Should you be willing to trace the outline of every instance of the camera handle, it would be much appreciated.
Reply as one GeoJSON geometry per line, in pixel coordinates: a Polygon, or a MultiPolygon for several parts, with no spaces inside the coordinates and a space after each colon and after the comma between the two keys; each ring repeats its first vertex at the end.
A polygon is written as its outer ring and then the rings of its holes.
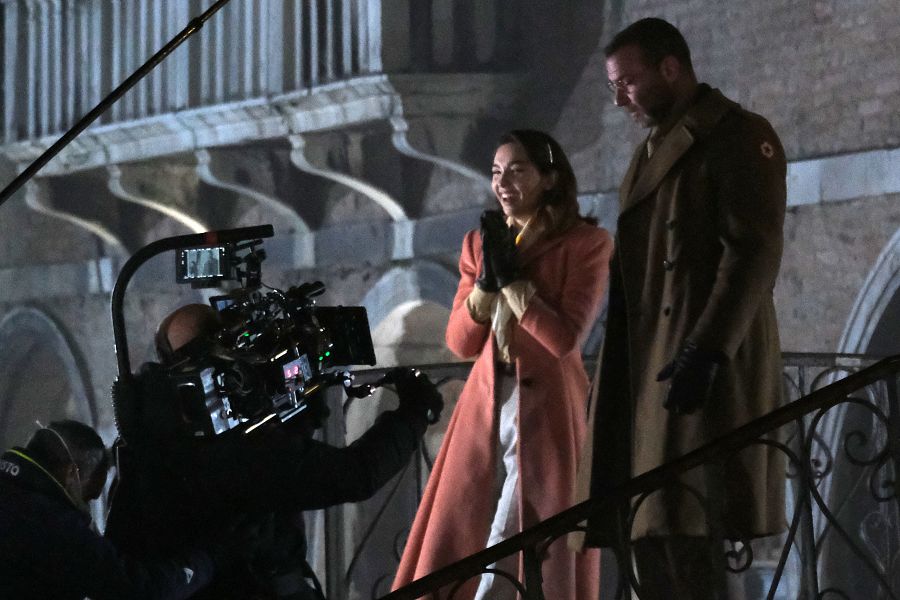
{"type": "Polygon", "coordinates": [[[119,376],[113,384],[113,409],[119,434],[127,443],[130,433],[134,430],[135,422],[134,378],[131,369],[123,309],[125,292],[129,282],[137,270],[149,259],[166,251],[201,245],[225,243],[236,243],[251,239],[272,237],[275,233],[272,224],[170,237],[155,241],[137,250],[123,265],[116,280],[111,299],[111,312],[115,351],[119,376]]]}
{"type": "MultiPolygon", "coordinates": [[[[343,407],[343,413],[346,414],[350,406],[355,399],[368,397],[373,394],[376,389],[396,382],[396,378],[393,369],[387,372],[373,383],[354,386],[352,383],[353,376],[350,372],[346,371],[342,373],[343,379],[343,384],[348,398],[343,407]]],[[[431,425],[436,423],[439,419],[438,415],[428,409],[425,413],[426,421],[431,425]]],[[[416,377],[422,373],[417,369],[412,369],[416,377]]],[[[436,384],[439,385],[444,382],[442,380],[436,384]]]]}
{"type": "Polygon", "coordinates": [[[111,306],[113,331],[119,378],[130,377],[131,371],[123,311],[124,296],[127,286],[137,269],[151,258],[166,251],[196,246],[243,242],[251,239],[272,237],[275,233],[272,225],[257,226],[170,237],[153,242],[135,252],[124,264],[118,276],[112,293],[111,306]]]}

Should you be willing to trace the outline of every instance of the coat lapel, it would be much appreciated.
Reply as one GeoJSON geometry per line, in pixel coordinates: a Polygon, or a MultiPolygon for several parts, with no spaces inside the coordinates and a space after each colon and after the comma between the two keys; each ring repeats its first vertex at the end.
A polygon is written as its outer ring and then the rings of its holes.
{"type": "Polygon", "coordinates": [[[706,84],[701,84],[700,98],[673,127],[636,178],[635,171],[640,161],[640,152],[646,152],[646,142],[640,146],[632,161],[623,183],[620,196],[620,215],[644,199],[657,188],[673,165],[690,149],[697,139],[701,138],[719,122],[726,112],[733,109],[740,109],[739,105],[725,98],[718,90],[709,88],[706,84]]]}
{"type": "Polygon", "coordinates": [[[557,236],[551,239],[546,239],[546,238],[538,240],[532,245],[523,250],[520,255],[520,264],[525,265],[533,261],[543,254],[561,243],[566,236],[557,236]]]}
{"type": "Polygon", "coordinates": [[[642,155],[646,153],[647,142],[645,139],[644,143],[640,144],[633,155],[619,191],[619,195],[620,207],[624,206],[634,187],[636,172],[641,161],[642,155]]]}
{"type": "MultiPolygon", "coordinates": [[[[653,154],[633,184],[621,207],[623,213],[644,198],[657,187],[670,169],[678,160],[694,144],[694,137],[682,120],[666,135],[662,143],[653,154]]],[[[637,160],[632,160],[632,169],[636,168],[637,160]]],[[[645,143],[642,150],[646,147],[645,143]]]]}

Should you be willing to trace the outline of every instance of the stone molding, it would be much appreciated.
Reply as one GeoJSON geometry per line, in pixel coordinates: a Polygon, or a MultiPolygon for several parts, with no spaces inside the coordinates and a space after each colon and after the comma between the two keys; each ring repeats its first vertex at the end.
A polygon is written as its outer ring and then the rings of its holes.
{"type": "Polygon", "coordinates": [[[900,192],[900,148],[865,151],[792,162],[788,166],[787,181],[788,205],[793,206],[841,201],[900,192]]]}
{"type": "MultiPolygon", "coordinates": [[[[464,74],[392,75],[384,74],[364,76],[319,86],[313,89],[181,111],[140,119],[90,127],[67,146],[40,171],[39,177],[56,176],[113,164],[144,160],[220,146],[235,145],[247,142],[352,127],[375,121],[389,122],[393,118],[426,118],[431,115],[479,118],[485,114],[502,114],[510,109],[504,90],[519,81],[519,76],[504,74],[468,73],[464,74]]],[[[58,136],[47,137],[0,146],[0,155],[21,168],[33,161],[55,142],[58,136]]]]}
{"type": "MultiPolygon", "coordinates": [[[[353,223],[302,234],[279,236],[267,241],[266,246],[273,261],[290,268],[326,268],[351,266],[355,264],[386,265],[399,260],[413,260],[456,255],[464,232],[476,226],[481,207],[434,215],[410,221],[353,223]]],[[[788,169],[789,206],[825,203],[886,193],[900,193],[900,149],[872,151],[791,163],[788,169]],[[836,184],[838,170],[844,174],[840,184],[836,184]]],[[[15,267],[0,269],[0,288],[6,290],[2,300],[17,302],[46,297],[109,293],[117,268],[109,258],[81,263],[15,267]]],[[[866,337],[863,331],[865,324],[873,315],[874,306],[887,300],[878,300],[894,275],[889,265],[895,265],[900,254],[900,233],[883,251],[857,301],[840,349],[851,353],[866,337]]],[[[582,212],[597,218],[601,226],[614,232],[617,213],[617,194],[613,192],[583,193],[579,198],[582,212]]]]}

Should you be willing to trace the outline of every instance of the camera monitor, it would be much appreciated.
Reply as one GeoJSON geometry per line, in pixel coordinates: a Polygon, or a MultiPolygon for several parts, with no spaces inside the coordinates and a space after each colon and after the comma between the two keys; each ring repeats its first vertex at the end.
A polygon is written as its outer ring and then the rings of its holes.
{"type": "Polygon", "coordinates": [[[189,283],[202,286],[207,284],[214,285],[223,280],[231,279],[232,264],[230,247],[226,245],[211,246],[187,248],[178,250],[176,257],[176,278],[179,283],[189,283]]]}
{"type": "Polygon", "coordinates": [[[329,365],[376,365],[376,359],[365,307],[346,307],[342,306],[330,307],[317,306],[314,310],[316,318],[319,323],[329,335],[332,344],[329,365]]]}

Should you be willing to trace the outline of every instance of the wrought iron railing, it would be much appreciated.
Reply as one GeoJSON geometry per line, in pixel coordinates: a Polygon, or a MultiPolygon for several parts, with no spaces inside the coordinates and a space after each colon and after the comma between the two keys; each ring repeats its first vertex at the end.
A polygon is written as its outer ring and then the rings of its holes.
{"type": "MultiPolygon", "coordinates": [[[[787,502],[788,528],[782,535],[762,541],[729,543],[722,556],[730,572],[739,574],[746,598],[788,599],[805,598],[900,598],[900,510],[896,477],[900,471],[900,356],[874,363],[873,358],[859,355],[784,354],[787,405],[679,459],[637,477],[602,498],[579,504],[509,539],[383,596],[383,600],[404,600],[422,597],[450,599],[457,584],[484,573],[498,559],[521,552],[525,578],[509,577],[524,599],[542,599],[540,568],[542,548],[580,528],[591,511],[630,504],[655,491],[678,483],[679,475],[703,465],[719,464],[744,448],[761,444],[777,447],[788,461],[787,502]]],[[[375,598],[384,593],[396,563],[396,555],[381,566],[385,573],[359,586],[358,558],[348,571],[345,560],[329,561],[329,598],[375,598]]],[[[619,569],[605,569],[604,578],[615,578],[616,597],[625,597],[630,589],[641,593],[629,561],[628,535],[612,551],[619,569]]],[[[469,364],[443,365],[431,372],[436,379],[465,379],[469,364]]],[[[427,474],[427,463],[415,462],[412,483],[417,494],[427,474]]],[[[397,488],[381,498],[384,507],[398,499],[397,488]]],[[[397,539],[396,552],[400,551],[403,539],[397,539]]]]}

